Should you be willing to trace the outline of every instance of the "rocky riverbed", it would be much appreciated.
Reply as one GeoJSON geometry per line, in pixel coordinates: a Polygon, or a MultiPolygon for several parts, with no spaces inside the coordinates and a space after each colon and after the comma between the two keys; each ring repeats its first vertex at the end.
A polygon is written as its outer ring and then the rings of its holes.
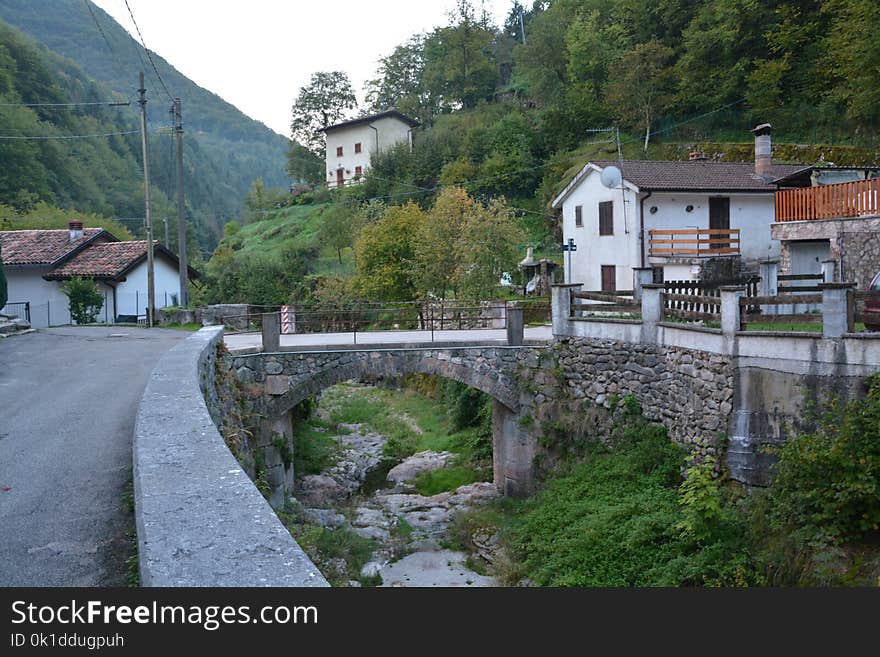
{"type": "MultiPolygon", "coordinates": [[[[427,496],[416,493],[412,482],[420,474],[448,466],[457,456],[451,452],[421,451],[396,464],[387,459],[384,452],[386,437],[370,431],[362,424],[340,424],[332,437],[339,447],[333,463],[318,474],[306,475],[299,480],[293,504],[295,515],[311,525],[322,527],[329,531],[348,531],[373,541],[375,549],[360,570],[360,580],[349,580],[349,585],[358,586],[364,581],[386,586],[496,586],[494,578],[472,571],[466,564],[468,557],[466,553],[444,549],[445,537],[455,513],[487,502],[499,495],[491,482],[478,482],[461,486],[455,490],[427,496]]],[[[319,558],[319,568],[336,570],[338,575],[347,571],[348,564],[339,559],[321,563],[319,558]]],[[[334,573],[326,573],[331,580],[334,573]]]]}

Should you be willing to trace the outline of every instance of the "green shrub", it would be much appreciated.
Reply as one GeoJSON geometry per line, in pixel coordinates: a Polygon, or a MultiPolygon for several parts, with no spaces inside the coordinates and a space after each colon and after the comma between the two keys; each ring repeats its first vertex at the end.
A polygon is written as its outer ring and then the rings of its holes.
{"type": "Polygon", "coordinates": [[[836,540],[861,539],[867,532],[876,532],[880,523],[880,376],[876,375],[868,381],[867,397],[846,404],[832,403],[825,408],[815,432],[790,440],[780,451],[775,470],[776,478],[771,493],[771,519],[781,527],[805,527],[836,540]]]}
{"type": "Polygon", "coordinates": [[[491,476],[491,471],[483,472],[477,471],[470,467],[462,466],[451,466],[419,474],[412,482],[417,490],[421,495],[430,496],[446,491],[453,491],[461,486],[479,481],[485,481],[487,476],[491,476]]]}
{"type": "Polygon", "coordinates": [[[78,324],[87,324],[95,321],[104,303],[104,298],[94,280],[80,277],[73,277],[61,286],[62,291],[68,298],[71,319],[78,324]]]}

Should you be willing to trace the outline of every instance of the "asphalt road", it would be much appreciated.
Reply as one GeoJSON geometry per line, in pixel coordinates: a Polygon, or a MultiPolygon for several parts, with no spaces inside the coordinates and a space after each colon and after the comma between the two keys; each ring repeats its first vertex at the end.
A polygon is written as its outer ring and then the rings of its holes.
{"type": "Polygon", "coordinates": [[[137,407],[151,371],[161,355],[189,333],[162,329],[72,327],[51,329],[0,340],[0,586],[119,586],[125,583],[125,560],[130,547],[125,533],[134,525],[123,496],[131,480],[131,441],[137,407]]]}

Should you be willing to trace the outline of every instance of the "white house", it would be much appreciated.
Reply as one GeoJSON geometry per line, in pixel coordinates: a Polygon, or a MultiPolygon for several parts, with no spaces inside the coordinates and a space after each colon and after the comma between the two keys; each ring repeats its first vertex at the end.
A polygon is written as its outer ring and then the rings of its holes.
{"type": "Polygon", "coordinates": [[[395,110],[390,110],[376,114],[361,117],[323,128],[326,138],[326,157],[327,185],[340,187],[359,180],[369,167],[372,154],[385,150],[401,142],[407,143],[412,147],[412,129],[419,125],[417,121],[395,110]]]}
{"type": "Polygon", "coordinates": [[[758,261],[779,256],[779,243],[771,239],[770,227],[774,220],[774,180],[801,169],[803,165],[773,165],[770,160],[769,124],[755,129],[757,154],[755,164],[716,162],[697,157],[689,161],[593,161],[586,164],[553,201],[552,207],[562,209],[563,243],[573,240],[577,248],[572,254],[570,273],[566,254],[565,277],[566,282],[583,283],[587,290],[627,290],[633,287],[633,268],[654,267],[654,281],[699,279],[704,264],[711,258],[740,256],[747,267],[758,261]],[[602,171],[610,166],[618,167],[623,175],[621,183],[608,188],[600,179],[602,171]]]}
{"type": "MultiPolygon", "coordinates": [[[[110,323],[145,315],[147,303],[147,241],[120,241],[108,231],[98,228],[83,228],[82,223],[71,221],[68,230],[34,230],[0,231],[0,243],[4,269],[7,279],[9,304],[29,304],[30,322],[35,327],[70,324],[68,299],[61,290],[63,282],[77,276],[94,279],[104,296],[104,303],[97,321],[110,323]]],[[[159,308],[177,304],[179,297],[178,261],[176,256],[157,242],[154,248],[154,274],[155,306],[159,308]]],[[[190,268],[190,278],[197,278],[199,273],[190,268]]],[[[18,312],[22,306],[7,306],[18,312]]]]}

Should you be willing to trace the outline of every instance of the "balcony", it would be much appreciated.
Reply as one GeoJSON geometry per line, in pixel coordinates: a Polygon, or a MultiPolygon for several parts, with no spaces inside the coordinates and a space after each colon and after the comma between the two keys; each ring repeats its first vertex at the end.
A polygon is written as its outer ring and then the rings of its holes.
{"type": "Polygon", "coordinates": [[[786,222],[846,218],[853,218],[878,215],[880,211],[878,204],[880,197],[880,179],[871,179],[796,189],[782,190],[775,193],[775,222],[786,222]]]}
{"type": "Polygon", "coordinates": [[[713,257],[721,255],[740,255],[740,229],[706,229],[686,229],[650,230],[649,256],[668,258],[684,257],[686,258],[713,257]]]}

